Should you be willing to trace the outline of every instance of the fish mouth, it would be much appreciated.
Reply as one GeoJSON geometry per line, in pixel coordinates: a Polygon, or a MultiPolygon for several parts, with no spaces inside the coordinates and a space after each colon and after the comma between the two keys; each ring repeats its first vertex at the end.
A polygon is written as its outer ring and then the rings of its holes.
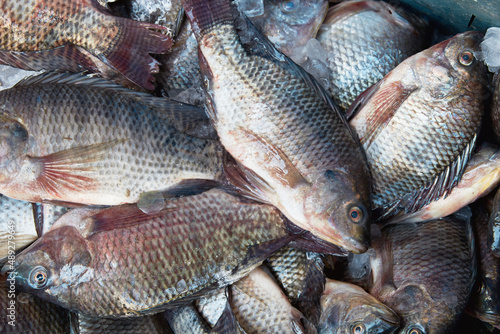
{"type": "Polygon", "coordinates": [[[14,272],[15,272],[15,266],[8,263],[7,263],[1,268],[0,273],[0,275],[5,276],[6,276],[9,271],[14,272]]]}
{"type": "Polygon", "coordinates": [[[468,310],[467,314],[468,313],[482,321],[490,324],[494,326],[496,326],[500,325],[500,315],[492,312],[484,312],[478,311],[468,310]]]}
{"type": "Polygon", "coordinates": [[[328,242],[338,246],[350,252],[359,254],[364,253],[368,250],[369,246],[369,241],[367,236],[362,232],[359,237],[347,236],[343,236],[337,232],[332,234],[322,230],[314,229],[311,232],[318,237],[328,242]]]}

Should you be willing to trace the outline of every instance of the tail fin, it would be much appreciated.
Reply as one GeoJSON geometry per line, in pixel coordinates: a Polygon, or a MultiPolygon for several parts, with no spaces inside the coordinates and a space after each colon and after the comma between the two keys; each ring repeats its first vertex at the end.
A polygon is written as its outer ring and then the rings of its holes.
{"type": "Polygon", "coordinates": [[[230,0],[182,0],[183,6],[188,17],[191,23],[192,29],[198,39],[213,27],[223,22],[233,22],[233,7],[230,0]]]}
{"type": "Polygon", "coordinates": [[[122,74],[134,83],[149,90],[154,89],[154,80],[153,73],[158,73],[159,69],[159,62],[149,54],[162,54],[167,52],[173,44],[172,38],[164,34],[151,30],[168,30],[168,28],[149,23],[141,22],[123,18],[117,18],[122,28],[116,42],[108,49],[104,52],[96,55],[103,62],[122,74]]]}

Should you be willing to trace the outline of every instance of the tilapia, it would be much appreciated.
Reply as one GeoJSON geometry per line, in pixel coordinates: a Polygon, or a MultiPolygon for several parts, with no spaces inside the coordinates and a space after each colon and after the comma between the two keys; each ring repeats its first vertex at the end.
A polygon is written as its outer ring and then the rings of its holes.
{"type": "Polygon", "coordinates": [[[388,223],[396,223],[404,221],[406,223],[417,222],[441,218],[452,214],[465,206],[490,193],[500,182],[500,151],[497,146],[491,145],[487,143],[483,143],[479,151],[473,155],[467,164],[461,180],[457,184],[449,193],[423,207],[417,212],[406,214],[402,213],[390,219],[388,223]]]}
{"type": "Polygon", "coordinates": [[[492,125],[497,141],[500,140],[500,69],[495,75],[493,79],[493,86],[494,90],[491,107],[491,115],[492,125]]]}
{"type": "Polygon", "coordinates": [[[45,231],[64,213],[68,210],[67,208],[46,204],[42,204],[43,208],[41,216],[37,218],[42,220],[44,226],[40,226],[41,231],[37,229],[32,203],[16,200],[0,195],[0,265],[3,265],[7,259],[13,259],[15,252],[26,247],[34,241],[41,234],[45,231]]]}
{"type": "Polygon", "coordinates": [[[227,176],[248,196],[276,206],[295,224],[324,240],[354,252],[363,252],[367,250],[368,234],[367,226],[369,211],[366,207],[370,190],[369,175],[362,149],[344,117],[333,104],[328,95],[310,75],[279,52],[257,32],[248,20],[239,20],[237,31],[230,0],[185,0],[183,4],[199,44],[201,71],[205,77],[208,111],[222,143],[236,162],[228,161],[225,166],[227,176]],[[251,44],[242,45],[242,39],[251,44]]]}
{"type": "Polygon", "coordinates": [[[320,301],[321,295],[323,291],[325,282],[325,276],[323,270],[323,264],[321,256],[318,254],[288,247],[283,247],[268,258],[266,262],[271,272],[289,299],[292,305],[298,309],[306,318],[314,324],[317,324],[321,312],[320,301]]]}
{"type": "Polygon", "coordinates": [[[466,32],[444,41],[405,60],[375,85],[358,97],[347,113],[358,112],[350,122],[357,133],[365,150],[370,168],[373,185],[372,203],[379,217],[387,217],[402,211],[408,213],[416,211],[447,193],[459,182],[474,147],[483,115],[484,101],[487,96],[487,75],[485,65],[475,59],[483,34],[476,32],[466,32]]]}
{"type": "Polygon", "coordinates": [[[370,1],[347,1],[330,8],[316,37],[327,52],[327,65],[331,71],[330,78],[331,83],[330,91],[335,100],[341,108],[347,109],[359,94],[377,82],[404,60],[424,48],[428,39],[428,28],[422,25],[415,27],[405,18],[392,5],[381,1],[370,1]]]}
{"type": "Polygon", "coordinates": [[[191,304],[170,310],[165,311],[164,315],[168,322],[174,334],[208,334],[211,332],[211,328],[205,321],[197,311],[195,307],[191,304]]]}
{"type": "Polygon", "coordinates": [[[485,322],[500,329],[500,300],[499,296],[500,290],[500,259],[494,256],[488,244],[488,227],[489,215],[486,209],[480,204],[476,204],[472,209],[472,220],[476,243],[476,249],[478,256],[478,260],[477,277],[474,290],[469,301],[467,312],[485,322]]]}
{"type": "Polygon", "coordinates": [[[335,280],[326,279],[325,289],[321,297],[321,307],[322,311],[318,327],[318,334],[368,333],[372,334],[381,333],[390,334],[395,332],[399,326],[399,319],[395,312],[385,305],[373,297],[361,288],[355,285],[335,280]]]}
{"type": "Polygon", "coordinates": [[[493,204],[490,216],[489,225],[488,223],[489,240],[488,242],[493,253],[496,257],[500,257],[500,187],[496,193],[493,204]]]}
{"type": "Polygon", "coordinates": [[[369,293],[395,311],[401,319],[401,326],[398,333],[427,334],[445,333],[453,327],[466,306],[475,278],[475,266],[474,239],[470,222],[463,217],[450,216],[445,218],[421,223],[395,224],[382,228],[382,237],[371,241],[377,254],[371,261],[372,285],[369,293]]]}
{"type": "Polygon", "coordinates": [[[282,214],[274,207],[251,203],[217,188],[197,195],[167,200],[163,210],[153,215],[144,214],[136,205],[126,205],[101,209],[75,209],[62,216],[51,229],[28,248],[16,257],[14,268],[4,267],[1,271],[16,270],[16,287],[56,303],[68,309],[92,317],[130,317],[152,314],[188,303],[202,294],[231,284],[247,274],[272,253],[297,237],[289,233],[285,226],[282,214]]]}
{"type": "Polygon", "coordinates": [[[167,322],[163,319],[161,314],[133,318],[123,319],[91,318],[80,314],[72,314],[71,319],[73,328],[77,329],[77,334],[134,334],[138,333],[145,334],[168,334],[172,333],[167,322]]]}
{"type": "Polygon", "coordinates": [[[19,292],[15,284],[14,275],[0,276],[0,302],[2,306],[0,309],[0,333],[19,333],[42,334],[46,333],[57,334],[70,334],[70,312],[56,305],[34,296],[30,296],[19,292]]]}
{"type": "Polygon", "coordinates": [[[14,0],[2,0],[0,8],[0,38],[0,63],[30,70],[57,70],[76,71],[89,70],[110,77],[117,72],[124,76],[134,84],[147,89],[153,89],[154,73],[158,71],[158,63],[149,53],[159,54],[167,52],[172,44],[172,38],[152,30],[166,30],[161,26],[113,16],[95,0],[50,1],[38,0],[25,1],[21,4],[14,0]]]}
{"type": "Polygon", "coordinates": [[[0,192],[13,198],[35,202],[50,201],[78,203],[93,205],[112,205],[137,202],[143,192],[168,190],[181,185],[185,182],[202,179],[215,180],[222,178],[222,147],[216,140],[196,138],[187,134],[198,128],[190,128],[193,124],[210,125],[202,109],[125,89],[105,80],[73,74],[46,74],[24,80],[11,89],[0,92],[1,107],[0,118],[0,138],[2,145],[0,172],[0,192]]]}
{"type": "Polygon", "coordinates": [[[246,276],[231,286],[232,296],[230,302],[234,313],[239,323],[246,333],[250,334],[269,333],[291,334],[304,333],[304,328],[301,320],[303,316],[300,312],[291,305],[288,299],[280,288],[267,272],[260,267],[255,269],[246,276]]]}

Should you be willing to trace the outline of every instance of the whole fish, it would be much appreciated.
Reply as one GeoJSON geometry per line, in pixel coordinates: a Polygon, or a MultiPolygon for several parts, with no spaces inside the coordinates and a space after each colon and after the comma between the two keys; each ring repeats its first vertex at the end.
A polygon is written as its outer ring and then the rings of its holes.
{"type": "Polygon", "coordinates": [[[235,160],[226,164],[226,173],[234,184],[252,198],[275,205],[295,224],[324,240],[354,252],[366,252],[368,239],[368,214],[369,176],[363,153],[354,134],[339,111],[316,81],[288,58],[281,54],[257,32],[248,20],[238,20],[236,29],[231,2],[227,0],[185,0],[183,4],[199,44],[201,70],[205,77],[208,111],[223,145],[235,160]],[[242,44],[242,39],[250,44],[242,44]]]}
{"type": "Polygon", "coordinates": [[[113,16],[95,0],[50,1],[40,0],[25,1],[21,4],[13,0],[2,0],[0,8],[0,38],[0,62],[9,65],[29,70],[56,70],[77,71],[88,70],[110,76],[109,72],[117,72],[124,76],[134,84],[147,89],[154,89],[152,73],[158,72],[158,63],[149,53],[166,53],[172,44],[172,38],[151,30],[165,30],[166,28],[156,25],[113,16]]]}
{"type": "Polygon", "coordinates": [[[315,37],[326,14],[328,7],[328,1],[322,0],[307,0],[303,1],[293,0],[266,0],[264,3],[264,14],[252,17],[251,21],[260,31],[265,36],[270,40],[277,49],[281,52],[294,59],[298,49],[306,45],[307,41],[315,37]]]}
{"type": "Polygon", "coordinates": [[[307,252],[289,247],[283,247],[268,258],[266,262],[271,272],[289,299],[292,305],[298,309],[306,318],[314,324],[318,322],[321,311],[320,302],[321,295],[323,291],[325,282],[325,276],[323,270],[323,263],[320,255],[312,252],[307,252]]]}
{"type": "Polygon", "coordinates": [[[318,334],[369,333],[373,334],[378,333],[390,334],[395,332],[399,326],[399,319],[395,312],[385,305],[373,297],[361,288],[355,285],[335,280],[327,279],[324,292],[321,296],[321,315],[318,327],[318,334]]]}
{"type": "Polygon", "coordinates": [[[445,218],[421,223],[406,223],[390,225],[382,229],[382,237],[371,241],[377,255],[371,259],[372,285],[370,293],[397,313],[401,321],[401,326],[398,333],[427,334],[445,333],[453,327],[465,308],[475,279],[475,266],[474,239],[470,223],[462,217],[449,216],[445,218]]]}
{"type": "Polygon", "coordinates": [[[99,209],[75,209],[62,216],[51,229],[28,248],[16,257],[14,268],[6,266],[1,271],[16,270],[16,287],[56,303],[68,309],[92,317],[130,317],[152,314],[187,303],[203,293],[232,284],[256,267],[273,252],[296,237],[291,235],[286,228],[283,217],[275,207],[250,203],[216,188],[197,195],[168,200],[162,211],[152,215],[145,214],[135,204],[99,209]]]}
{"type": "Polygon", "coordinates": [[[400,211],[414,212],[450,191],[460,180],[475,144],[483,114],[487,77],[485,65],[475,58],[483,34],[476,32],[466,32],[444,41],[405,60],[375,85],[361,95],[352,105],[347,113],[358,112],[350,122],[356,131],[365,150],[370,168],[373,185],[372,204],[378,211],[378,216],[387,217],[395,214],[400,211]]]}
{"type": "Polygon", "coordinates": [[[388,223],[397,223],[403,221],[407,223],[424,221],[434,219],[438,219],[450,215],[459,210],[463,207],[490,193],[500,182],[500,151],[497,146],[484,143],[478,152],[474,154],[468,162],[462,177],[455,187],[447,194],[423,207],[419,210],[415,212],[407,214],[402,213],[390,219],[388,223]]]}
{"type": "Polygon", "coordinates": [[[489,238],[488,242],[493,253],[496,257],[500,257],[500,187],[496,193],[494,199],[489,222],[488,226],[489,238]]]}
{"type": "Polygon", "coordinates": [[[222,147],[216,140],[196,138],[188,135],[190,124],[208,122],[203,110],[197,108],[125,89],[102,79],[83,76],[76,74],[46,74],[37,77],[29,78],[8,90],[1,91],[0,137],[5,148],[1,153],[2,163],[0,167],[0,192],[10,197],[34,202],[53,201],[101,205],[112,205],[137,202],[141,194],[145,192],[170,189],[190,180],[199,179],[213,180],[222,177],[222,147]]]}
{"type": "Polygon", "coordinates": [[[14,274],[7,276],[0,276],[0,302],[2,306],[0,309],[0,333],[18,333],[41,334],[47,333],[56,334],[68,334],[72,333],[70,323],[70,312],[61,307],[34,296],[30,296],[19,292],[15,283],[14,274]]]}
{"type": "Polygon", "coordinates": [[[488,227],[489,215],[486,209],[480,204],[476,204],[472,209],[473,217],[472,215],[473,228],[475,235],[476,245],[476,249],[478,256],[478,263],[476,283],[467,308],[468,313],[493,326],[500,328],[500,300],[499,296],[500,288],[500,259],[494,256],[488,244],[488,227]]]}
{"type": "Polygon", "coordinates": [[[424,48],[427,40],[428,28],[420,26],[415,27],[406,19],[394,7],[387,3],[379,1],[359,1],[347,1],[330,8],[316,37],[327,52],[327,65],[331,71],[330,78],[331,83],[330,90],[334,99],[342,109],[347,109],[359,94],[377,82],[404,60],[424,48]]]}
{"type": "Polygon", "coordinates": [[[233,311],[239,323],[247,334],[272,333],[288,333],[293,334],[300,333],[304,333],[305,330],[301,320],[304,316],[298,310],[291,305],[288,299],[281,289],[267,272],[259,267],[250,272],[249,274],[231,286],[232,295],[230,302],[233,311]]]}

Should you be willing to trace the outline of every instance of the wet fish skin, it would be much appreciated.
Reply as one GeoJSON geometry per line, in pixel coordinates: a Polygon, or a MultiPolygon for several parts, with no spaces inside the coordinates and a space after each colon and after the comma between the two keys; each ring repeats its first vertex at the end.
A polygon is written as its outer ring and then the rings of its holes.
{"type": "Polygon", "coordinates": [[[349,123],[355,129],[365,150],[372,175],[373,187],[372,203],[374,208],[380,211],[377,216],[387,217],[401,211],[414,212],[446,193],[459,181],[474,145],[482,118],[486,93],[487,73],[483,63],[474,59],[474,54],[478,52],[482,34],[475,32],[467,32],[435,45],[405,60],[379,82],[361,95],[353,104],[348,112],[358,112],[349,123]],[[435,151],[435,147],[439,147],[439,155],[435,151]]]}
{"type": "Polygon", "coordinates": [[[226,164],[226,173],[232,182],[255,198],[276,206],[295,224],[324,240],[354,252],[363,252],[367,250],[368,234],[367,226],[369,211],[366,207],[370,188],[368,170],[359,144],[344,119],[315,81],[299,67],[282,55],[249,24],[244,34],[254,34],[248,43],[256,43],[245,49],[233,23],[233,11],[229,1],[205,2],[201,0],[187,0],[183,3],[199,43],[202,71],[207,83],[205,88],[208,96],[209,113],[223,145],[235,160],[236,164],[226,164]]]}
{"type": "MultiPolygon", "coordinates": [[[[362,92],[377,82],[404,60],[424,48],[426,44],[429,29],[425,27],[415,27],[397,12],[403,9],[397,9],[385,2],[367,1],[349,1],[337,5],[330,8],[318,34],[317,38],[328,53],[327,64],[331,71],[330,79],[331,83],[330,90],[334,99],[340,107],[346,110],[362,92]]],[[[404,13],[408,15],[414,14],[404,13]]]]}
{"type": "Polygon", "coordinates": [[[491,118],[494,132],[496,136],[497,140],[500,140],[500,71],[495,74],[493,81],[493,85],[494,91],[492,100],[491,111],[491,118]]]}
{"type": "Polygon", "coordinates": [[[208,334],[212,332],[210,327],[201,316],[193,305],[180,306],[181,307],[170,310],[165,311],[164,315],[168,322],[174,334],[183,334],[181,333],[190,334],[208,334]]]}
{"type": "Polygon", "coordinates": [[[112,16],[110,12],[93,0],[55,1],[31,0],[19,5],[16,1],[4,0],[0,7],[0,14],[4,19],[0,24],[0,47],[4,64],[31,70],[74,70],[79,67],[106,75],[110,68],[123,75],[133,83],[146,89],[153,89],[153,73],[158,72],[158,63],[148,53],[166,53],[172,43],[171,38],[149,29],[163,30],[167,28],[155,25],[112,16]],[[61,67],[68,61],[67,68],[61,67]],[[100,67],[106,68],[100,72],[100,67]]]}
{"type": "Polygon", "coordinates": [[[461,179],[449,194],[445,195],[423,207],[418,211],[407,214],[402,213],[391,218],[386,224],[399,223],[399,222],[412,223],[441,218],[450,215],[471,203],[491,192],[500,183],[500,151],[498,147],[487,143],[483,143],[479,151],[472,156],[468,163],[461,179]]]}
{"type": "Polygon", "coordinates": [[[493,253],[496,257],[500,257],[500,188],[496,193],[494,199],[489,221],[488,228],[489,237],[488,242],[493,253]]]}
{"type": "Polygon", "coordinates": [[[134,318],[122,319],[92,318],[79,314],[73,314],[71,319],[73,328],[78,329],[77,334],[133,334],[137,333],[146,334],[170,334],[172,333],[166,321],[160,315],[146,316],[134,318]]]}
{"type": "Polygon", "coordinates": [[[320,302],[321,295],[324,289],[325,277],[323,270],[324,265],[320,254],[314,253],[292,248],[287,246],[282,248],[270,256],[265,263],[269,267],[271,272],[289,299],[292,305],[302,312],[306,318],[314,324],[318,322],[321,311],[320,302]]]}
{"type": "Polygon", "coordinates": [[[285,228],[282,215],[274,207],[250,203],[219,189],[213,189],[198,195],[167,200],[164,210],[154,215],[147,215],[134,205],[127,205],[102,209],[75,209],[62,216],[52,229],[15,258],[16,283],[18,288],[52,301],[68,309],[93,317],[130,317],[152,314],[186,303],[203,293],[226,286],[238,280],[258,265],[274,251],[294,238],[285,228]],[[40,279],[43,284],[35,282],[35,278],[40,279]]]}
{"type": "Polygon", "coordinates": [[[266,0],[264,3],[264,14],[253,17],[250,19],[255,26],[259,28],[260,32],[265,36],[283,53],[291,57],[295,53],[297,49],[304,46],[308,40],[315,37],[326,14],[328,7],[328,1],[320,0],[293,1],[277,0],[266,0]]]}
{"type": "Polygon", "coordinates": [[[488,229],[489,215],[487,211],[480,202],[472,207],[472,220],[476,243],[478,259],[477,279],[466,311],[470,314],[485,322],[498,327],[500,324],[500,301],[499,297],[500,285],[500,259],[494,256],[488,244],[488,229]]]}
{"type": "Polygon", "coordinates": [[[105,80],[72,74],[59,74],[55,73],[32,78],[10,89],[0,92],[2,103],[0,138],[8,149],[3,151],[0,169],[0,192],[10,197],[34,202],[57,201],[95,205],[116,205],[124,203],[136,203],[142,193],[150,191],[163,191],[179,184],[188,179],[201,179],[212,180],[222,178],[222,147],[216,140],[196,138],[186,134],[190,117],[200,112],[201,120],[209,125],[208,120],[201,109],[125,89],[105,80]]]}
{"type": "Polygon", "coordinates": [[[247,334],[270,333],[288,333],[292,334],[305,332],[301,320],[304,316],[291,305],[284,293],[268,273],[261,266],[252,271],[247,275],[231,286],[232,295],[230,302],[233,311],[240,325],[247,334]]]}
{"type": "Polygon", "coordinates": [[[416,332],[430,334],[445,333],[452,328],[464,310],[475,279],[475,266],[474,239],[469,221],[452,216],[420,223],[398,224],[390,225],[382,229],[382,238],[371,241],[377,255],[371,261],[373,283],[370,293],[397,313],[401,321],[401,326],[397,333],[409,333],[413,328],[416,332]]]}
{"type": "Polygon", "coordinates": [[[70,312],[52,303],[46,301],[35,296],[30,296],[19,292],[14,284],[14,280],[10,280],[10,276],[0,276],[0,302],[2,306],[0,309],[0,331],[3,333],[19,333],[42,334],[48,333],[59,334],[70,334],[70,312]],[[10,306],[13,300],[15,306],[10,306]],[[9,318],[9,314],[14,315],[9,318]]]}
{"type": "Polygon", "coordinates": [[[395,332],[399,326],[399,318],[394,311],[373,297],[361,288],[355,285],[335,280],[326,279],[325,289],[321,297],[321,307],[322,311],[318,327],[318,334],[324,334],[333,333],[337,334],[348,333],[381,333],[390,334],[395,332]]]}

